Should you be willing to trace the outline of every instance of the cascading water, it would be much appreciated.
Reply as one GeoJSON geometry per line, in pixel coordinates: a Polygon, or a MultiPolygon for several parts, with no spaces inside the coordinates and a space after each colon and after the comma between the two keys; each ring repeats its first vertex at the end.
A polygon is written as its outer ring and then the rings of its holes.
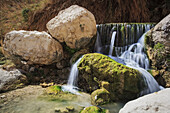
{"type": "Polygon", "coordinates": [[[115,31],[112,33],[112,37],[110,46],[109,55],[112,55],[114,45],[116,33],[115,31]]]}
{"type": "Polygon", "coordinates": [[[71,69],[68,81],[67,85],[62,86],[62,90],[65,91],[71,92],[71,93],[79,95],[81,94],[77,92],[79,91],[75,90],[79,88],[75,86],[78,84],[77,83],[77,79],[79,71],[78,70],[77,66],[80,61],[82,58],[83,57],[79,58],[71,68],[71,69]]]}
{"type": "Polygon", "coordinates": [[[99,33],[97,30],[97,37],[95,45],[95,50],[96,52],[100,52],[102,46],[99,33]]]}
{"type": "Polygon", "coordinates": [[[154,92],[159,91],[161,88],[153,77],[147,70],[149,67],[149,61],[145,53],[144,52],[144,38],[145,34],[143,34],[143,35],[139,40],[137,43],[131,45],[128,50],[123,53],[119,58],[123,59],[127,66],[129,67],[137,70],[142,74],[145,81],[147,85],[147,88],[142,91],[141,94],[142,95],[148,94],[154,92]]]}
{"type": "MultiPolygon", "coordinates": [[[[122,23],[119,27],[119,25],[116,25],[117,37],[114,39],[116,32],[113,32],[112,35],[112,39],[110,45],[110,50],[108,54],[109,54],[108,56],[113,59],[120,63],[125,64],[129,67],[137,70],[142,74],[144,79],[147,86],[147,88],[141,92],[141,95],[143,95],[158,91],[163,88],[158,85],[158,84],[151,74],[146,70],[149,69],[149,61],[144,51],[144,38],[145,34],[144,33],[148,31],[152,26],[148,24],[142,25],[143,24],[137,25],[122,25],[122,23]],[[117,57],[112,56],[113,46],[115,49],[115,56],[117,57]],[[122,40],[122,42],[119,41],[122,40]],[[116,42],[115,44],[113,43],[116,42]],[[137,41],[138,39],[138,43],[137,41]],[[119,46],[120,45],[122,46],[119,46]]],[[[106,51],[101,47],[102,43],[99,47],[96,46],[95,48],[101,48],[99,49],[101,50],[96,52],[106,51]]],[[[102,35],[103,30],[98,29],[98,34],[102,35]]],[[[105,41],[100,41],[103,39],[97,39],[97,41],[103,42],[105,41]]],[[[103,38],[99,36],[98,36],[97,38],[103,38]]],[[[114,25],[112,29],[116,27],[114,25]]],[[[109,43],[106,43],[105,47],[109,43]]],[[[101,25],[101,29],[103,29],[102,27],[101,25]]],[[[103,53],[104,55],[105,54],[107,53],[103,53]]],[[[110,27],[109,28],[110,30],[110,27]]]]}
{"type": "MultiPolygon", "coordinates": [[[[111,28],[110,26],[108,31],[108,29],[103,29],[102,26],[97,26],[98,30],[97,33],[97,37],[95,45],[95,52],[106,54],[106,51],[107,47],[110,47],[108,52],[107,55],[111,58],[118,62],[128,66],[137,70],[142,74],[147,86],[147,88],[141,92],[141,95],[143,95],[157,91],[159,91],[161,88],[156,81],[148,71],[147,73],[147,69],[149,69],[149,61],[145,53],[144,52],[144,34],[143,33],[149,30],[152,27],[149,25],[136,25],[135,30],[134,29],[134,25],[126,25],[122,27],[121,30],[121,34],[120,31],[118,28],[120,28],[120,26],[116,24],[116,27],[114,26],[111,28]],[[112,31],[112,38],[110,38],[111,42],[110,41],[108,46],[108,39],[106,40],[102,33],[104,32],[108,37],[109,30],[112,31]],[[113,48],[115,48],[115,49],[114,53],[116,57],[112,56],[113,48]],[[124,41],[121,43],[118,41],[120,40],[124,41]],[[139,38],[142,34],[142,36],[139,40],[139,38]],[[119,48],[119,45],[123,45],[121,46],[119,48]],[[133,32],[136,31],[136,34],[133,32]],[[135,40],[138,39],[138,42],[135,40]],[[103,44],[106,43],[106,45],[103,44]],[[104,51],[105,53],[102,52],[104,51]]],[[[63,90],[66,91],[76,94],[80,95],[79,94],[76,89],[77,78],[78,74],[78,70],[77,66],[81,59],[81,58],[72,66],[68,82],[66,86],[63,86],[63,90]]]]}

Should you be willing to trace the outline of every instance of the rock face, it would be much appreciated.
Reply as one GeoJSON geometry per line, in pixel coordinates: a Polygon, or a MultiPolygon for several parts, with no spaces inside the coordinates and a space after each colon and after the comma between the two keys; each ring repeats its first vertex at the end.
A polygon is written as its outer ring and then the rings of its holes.
{"type": "Polygon", "coordinates": [[[110,23],[135,22],[139,23],[144,22],[158,22],[168,14],[170,13],[169,6],[169,2],[164,2],[169,0],[161,0],[163,1],[157,0],[135,0],[131,1],[111,0],[51,0],[51,3],[45,5],[45,7],[41,10],[35,12],[30,18],[29,23],[30,23],[28,29],[31,30],[45,31],[46,29],[46,23],[53,18],[62,10],[71,6],[72,5],[76,4],[85,8],[94,14],[97,23],[100,24],[110,23]]]}
{"type": "Polygon", "coordinates": [[[118,112],[121,113],[169,113],[170,111],[170,100],[169,96],[170,92],[170,88],[166,88],[168,89],[165,89],[156,93],[153,93],[139,98],[135,100],[129,102],[125,104],[125,106],[118,112]]]}
{"type": "MultiPolygon", "coordinates": [[[[141,75],[138,71],[130,68],[117,62],[106,56],[98,53],[91,53],[93,54],[88,54],[84,55],[82,59],[78,65],[79,73],[79,79],[78,86],[88,92],[91,92],[97,90],[95,89],[103,88],[107,90],[109,92],[106,94],[110,93],[110,97],[109,97],[111,101],[118,100],[128,100],[136,98],[142,89],[143,88],[145,87],[145,84],[141,75]]],[[[94,98],[96,97],[92,97],[90,98],[94,98]]],[[[105,99],[103,100],[107,100],[109,99],[105,99]]]]}
{"type": "Polygon", "coordinates": [[[30,61],[31,64],[45,64],[47,65],[52,63],[57,62],[61,60],[63,55],[63,49],[59,42],[58,42],[51,37],[50,35],[45,32],[31,31],[27,31],[21,30],[19,31],[12,31],[8,33],[5,35],[4,46],[4,50],[8,52],[10,55],[19,56],[23,59],[27,61],[30,61]]]}
{"type": "Polygon", "coordinates": [[[60,11],[58,15],[54,18],[49,21],[46,26],[52,36],[61,42],[65,42],[70,48],[81,48],[86,47],[89,43],[91,39],[96,33],[97,29],[96,28],[96,22],[94,17],[93,14],[84,8],[80,7],[76,5],[74,5],[64,10],[60,11]]]}
{"type": "Polygon", "coordinates": [[[170,62],[169,58],[170,52],[170,18],[170,14],[161,21],[151,30],[146,34],[145,42],[146,44],[147,53],[151,62],[151,66],[153,70],[152,73],[155,77],[156,75],[156,79],[158,79],[159,84],[164,85],[162,86],[170,87],[170,62]],[[161,79],[162,77],[162,81],[161,79]],[[165,79],[165,83],[164,81],[165,79]]]}
{"type": "Polygon", "coordinates": [[[21,72],[19,70],[15,69],[14,69],[11,71],[7,71],[0,68],[0,92],[4,91],[8,91],[9,90],[18,88],[22,87],[27,83],[27,79],[25,75],[21,74],[21,72]]]}

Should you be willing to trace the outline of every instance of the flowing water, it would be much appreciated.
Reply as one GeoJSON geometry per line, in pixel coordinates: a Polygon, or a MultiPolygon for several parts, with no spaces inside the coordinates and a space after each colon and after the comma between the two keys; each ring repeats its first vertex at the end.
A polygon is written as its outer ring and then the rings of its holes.
{"type": "Polygon", "coordinates": [[[75,86],[77,85],[77,79],[79,71],[78,70],[77,66],[80,61],[82,58],[82,57],[78,59],[71,68],[71,69],[68,81],[67,85],[63,85],[62,88],[63,91],[67,91],[72,93],[75,94],[80,95],[80,93],[78,93],[77,89],[79,88],[75,86]]]}
{"type": "Polygon", "coordinates": [[[143,95],[159,91],[161,89],[159,85],[155,79],[154,80],[153,76],[146,70],[149,69],[149,61],[145,53],[144,52],[144,38],[145,34],[144,33],[137,43],[131,45],[119,58],[123,59],[127,66],[134,69],[138,70],[143,76],[144,79],[147,85],[147,88],[142,91],[141,94],[142,95],[143,95]]]}
{"type": "MultiPolygon", "coordinates": [[[[95,52],[102,53],[107,55],[111,58],[118,62],[128,66],[128,67],[133,68],[139,71],[143,76],[145,82],[147,86],[147,88],[142,91],[141,92],[141,96],[147,94],[154,92],[159,91],[161,88],[154,78],[152,76],[147,70],[149,69],[149,61],[146,54],[145,55],[144,44],[144,40],[145,32],[149,30],[152,26],[148,24],[140,25],[129,25],[124,25],[122,24],[121,26],[117,25],[112,27],[111,29],[109,26],[110,31],[112,31],[112,36],[108,40],[106,36],[110,37],[109,36],[110,33],[106,26],[106,29],[99,25],[97,27],[98,31],[97,32],[97,37],[94,50],[95,52]],[[121,40],[122,42],[119,41],[121,40]],[[114,56],[111,55],[113,54],[114,56]]],[[[81,58],[72,66],[71,71],[69,78],[68,83],[66,86],[62,86],[64,91],[68,91],[75,94],[79,94],[76,89],[77,88],[77,81],[78,71],[77,66],[81,59],[81,58]]],[[[123,107],[124,103],[114,103],[102,106],[102,107],[109,109],[111,113],[117,113],[121,107],[123,107]]]]}
{"type": "MultiPolygon", "coordinates": [[[[110,48],[108,53],[105,52],[105,53],[101,51],[107,51],[106,48],[103,48],[101,46],[102,44],[100,44],[99,49],[100,47],[100,51],[96,51],[104,54],[108,54],[108,56],[118,62],[128,66],[128,67],[133,68],[137,70],[142,74],[147,86],[147,88],[142,91],[141,94],[142,95],[148,94],[154,92],[159,91],[161,88],[154,78],[153,77],[147,70],[149,69],[149,61],[146,54],[145,55],[144,44],[144,40],[145,32],[147,32],[152,27],[150,24],[146,24],[142,25],[142,24],[135,27],[133,26],[135,25],[126,25],[116,26],[117,28],[114,32],[113,30],[112,36],[110,43],[110,48]],[[114,55],[116,56],[112,56],[113,49],[114,47],[114,55]],[[120,44],[120,40],[122,41],[120,44]],[[135,40],[139,39],[138,40],[138,41],[135,40]],[[135,30],[133,29],[136,28],[135,30]],[[116,36],[116,41],[115,39],[116,36]],[[116,35],[117,33],[117,37],[116,35]]],[[[104,32],[102,26],[99,26],[102,28],[98,30],[98,31],[99,36],[97,36],[96,45],[100,40],[100,43],[103,42],[101,37],[104,32]]],[[[113,28],[109,31],[112,31],[112,29],[116,29],[114,25],[113,28]]],[[[109,43],[105,42],[106,45],[103,44],[104,47],[109,43]]]]}
{"type": "Polygon", "coordinates": [[[112,36],[110,46],[109,55],[112,55],[114,45],[116,33],[116,32],[115,30],[112,34],[112,36]]]}

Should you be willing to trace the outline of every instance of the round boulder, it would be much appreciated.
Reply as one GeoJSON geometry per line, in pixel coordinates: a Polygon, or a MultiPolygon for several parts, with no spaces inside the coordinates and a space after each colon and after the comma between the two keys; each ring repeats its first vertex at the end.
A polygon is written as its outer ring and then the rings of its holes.
{"type": "Polygon", "coordinates": [[[169,96],[170,92],[170,88],[166,88],[168,89],[165,89],[155,93],[149,94],[139,98],[132,101],[130,101],[127,103],[125,105],[119,112],[120,113],[170,113],[170,100],[169,96]]]}
{"type": "Polygon", "coordinates": [[[21,30],[19,31],[12,31],[8,33],[5,35],[4,44],[4,50],[11,55],[21,57],[21,59],[32,62],[30,63],[33,64],[43,64],[47,65],[52,63],[57,62],[61,60],[63,56],[63,49],[60,43],[51,37],[48,33],[44,32],[32,31],[27,31],[21,30]]]}
{"type": "Polygon", "coordinates": [[[90,43],[91,39],[96,33],[97,31],[95,18],[93,14],[86,9],[77,5],[73,5],[68,8],[59,12],[59,14],[48,22],[46,26],[52,36],[61,42],[65,42],[70,48],[81,48],[85,47],[90,43]]]}
{"type": "MultiPolygon", "coordinates": [[[[115,101],[120,100],[129,100],[137,98],[141,91],[145,88],[146,88],[146,85],[142,76],[139,72],[139,71],[128,67],[115,61],[109,57],[105,55],[97,53],[92,53],[88,54],[85,54],[78,65],[79,73],[79,75],[78,86],[88,92],[93,92],[94,96],[91,96],[95,98],[96,94],[98,94],[102,95],[100,96],[96,96],[102,98],[105,100],[115,101]],[[103,97],[101,92],[105,92],[106,95],[106,91],[107,90],[109,95],[110,93],[110,99],[108,99],[109,96],[106,97],[108,98],[103,97]],[[104,88],[107,89],[105,91],[97,90],[95,95],[94,91],[100,88],[104,88]]],[[[106,101],[101,101],[101,103],[105,102],[106,101]]]]}

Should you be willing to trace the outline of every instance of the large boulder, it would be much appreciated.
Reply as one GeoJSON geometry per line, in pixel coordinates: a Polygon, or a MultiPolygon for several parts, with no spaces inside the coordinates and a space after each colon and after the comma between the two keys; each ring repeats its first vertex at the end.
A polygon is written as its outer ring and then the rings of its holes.
{"type": "Polygon", "coordinates": [[[169,113],[170,111],[170,97],[169,99],[170,92],[170,88],[166,88],[168,89],[165,89],[161,91],[147,95],[146,95],[135,100],[129,102],[125,104],[125,106],[118,112],[121,113],[169,113]]]}
{"type": "Polygon", "coordinates": [[[64,10],[60,11],[58,15],[52,19],[46,24],[47,28],[52,36],[61,42],[65,42],[70,48],[81,48],[85,47],[90,43],[91,39],[94,35],[96,35],[97,30],[96,27],[96,22],[93,14],[86,9],[77,5],[73,5],[68,8],[64,10]]]}
{"type": "Polygon", "coordinates": [[[20,72],[20,71],[16,69],[10,70],[12,71],[7,71],[0,68],[0,92],[7,91],[14,89],[23,87],[24,85],[28,83],[27,81],[27,77],[20,72]]]}
{"type": "Polygon", "coordinates": [[[170,21],[170,14],[167,16],[161,21],[152,29],[146,34],[145,42],[146,44],[147,53],[149,58],[151,62],[151,66],[153,70],[152,73],[155,77],[159,83],[160,84],[167,87],[170,87],[170,59],[169,61],[170,55],[170,21]]]}
{"type": "MultiPolygon", "coordinates": [[[[100,103],[106,103],[103,101],[107,100],[105,101],[112,100],[110,101],[123,100],[128,100],[136,98],[141,91],[146,86],[143,79],[141,74],[136,70],[128,67],[115,61],[107,56],[97,53],[90,53],[92,54],[87,54],[83,56],[83,57],[78,65],[79,73],[79,77],[78,86],[88,92],[92,92],[96,90],[97,89],[102,88],[106,89],[105,92],[108,91],[107,94],[110,95],[109,99],[102,99],[104,100],[100,103]]],[[[101,96],[98,97],[102,98],[102,94],[103,93],[99,92],[97,93],[91,93],[95,96],[97,96],[94,94],[100,94],[101,96]]],[[[91,97],[91,98],[95,98],[96,97],[91,97]]]]}
{"type": "Polygon", "coordinates": [[[11,55],[15,56],[19,56],[24,60],[29,61],[29,63],[34,64],[43,64],[47,65],[52,63],[60,61],[63,57],[63,49],[60,43],[51,37],[48,33],[44,32],[32,31],[27,31],[21,30],[19,31],[12,31],[8,33],[5,35],[4,44],[4,50],[11,55]]]}

